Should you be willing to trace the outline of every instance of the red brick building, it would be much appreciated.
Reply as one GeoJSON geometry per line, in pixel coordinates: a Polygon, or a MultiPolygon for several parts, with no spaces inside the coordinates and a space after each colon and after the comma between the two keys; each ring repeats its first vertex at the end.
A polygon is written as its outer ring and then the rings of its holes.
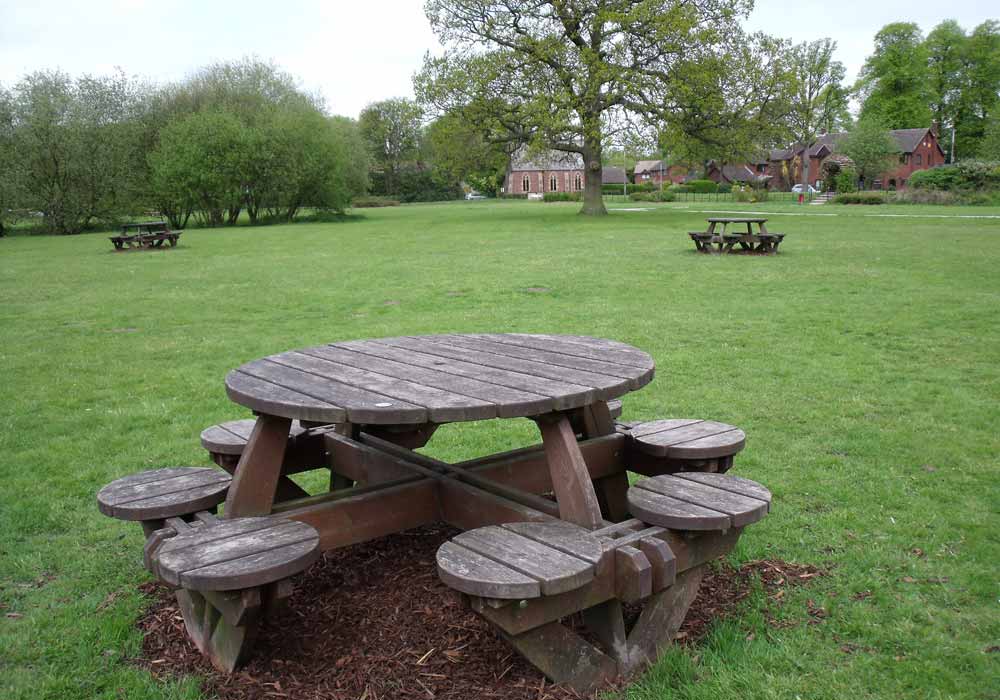
{"type": "Polygon", "coordinates": [[[513,195],[552,192],[583,192],[585,174],[581,154],[553,150],[543,151],[531,151],[526,147],[521,147],[512,156],[505,180],[504,193],[513,195]]]}
{"type": "MultiPolygon", "coordinates": [[[[899,147],[899,165],[868,183],[864,186],[872,189],[895,188],[904,188],[913,172],[927,169],[944,164],[945,156],[934,129],[928,128],[902,129],[889,131],[899,147]]],[[[804,149],[800,143],[790,148],[773,150],[769,154],[767,169],[772,188],[787,190],[793,185],[801,182],[801,162],[804,149]]],[[[822,165],[834,152],[838,143],[846,133],[822,134],[808,149],[810,184],[817,188],[823,178],[822,165]]]]}
{"type": "Polygon", "coordinates": [[[689,168],[681,165],[667,165],[661,160],[644,160],[636,162],[633,179],[635,184],[681,184],[689,174],[689,168]]]}

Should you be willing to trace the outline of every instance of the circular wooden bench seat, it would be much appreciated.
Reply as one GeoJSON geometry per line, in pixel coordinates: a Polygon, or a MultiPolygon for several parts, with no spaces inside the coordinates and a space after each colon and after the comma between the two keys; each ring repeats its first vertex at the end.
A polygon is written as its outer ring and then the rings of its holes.
{"type": "Polygon", "coordinates": [[[671,459],[700,460],[732,456],[744,448],[746,441],[746,434],[737,427],[714,421],[695,419],[667,419],[643,423],[632,427],[626,434],[636,450],[652,456],[671,459]]]}
{"type": "Polygon", "coordinates": [[[223,591],[240,589],[272,583],[300,572],[320,557],[319,535],[312,526],[296,521],[266,517],[224,519],[215,524],[192,527],[164,541],[152,555],[152,568],[159,578],[171,585],[199,591],[223,591]]]}
{"type": "MultiPolygon", "coordinates": [[[[245,448],[254,427],[255,419],[240,419],[211,426],[202,431],[200,438],[202,446],[209,452],[213,454],[240,456],[245,448]]],[[[293,439],[306,432],[306,428],[302,427],[297,420],[292,420],[289,439],[293,439]]]]}
{"type": "Polygon", "coordinates": [[[199,511],[213,508],[225,500],[232,477],[217,468],[201,467],[172,467],[141,472],[111,482],[97,493],[98,506],[101,512],[108,516],[127,521],[155,521],[172,517],[188,515],[199,511]]]}
{"type": "Polygon", "coordinates": [[[582,527],[566,522],[512,523],[499,526],[487,526],[464,532],[442,545],[437,552],[437,566],[441,580],[454,589],[471,595],[502,599],[527,599],[567,592],[585,585],[594,579],[596,565],[601,559],[603,548],[601,541],[582,527]]]}
{"type": "Polygon", "coordinates": [[[744,478],[723,474],[692,472],[683,472],[678,474],[657,476],[641,480],[628,490],[627,495],[629,510],[633,516],[649,524],[677,530],[727,530],[734,527],[743,527],[758,521],[768,513],[772,494],[762,485],[744,478]]]}

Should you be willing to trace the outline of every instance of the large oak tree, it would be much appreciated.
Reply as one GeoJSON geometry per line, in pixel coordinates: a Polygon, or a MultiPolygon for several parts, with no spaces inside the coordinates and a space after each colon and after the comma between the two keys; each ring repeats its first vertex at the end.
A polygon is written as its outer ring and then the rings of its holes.
{"type": "Polygon", "coordinates": [[[446,50],[442,57],[428,56],[415,81],[419,100],[442,113],[460,110],[464,117],[487,131],[492,139],[525,143],[581,154],[586,171],[583,214],[606,214],[601,197],[601,150],[609,131],[627,115],[640,115],[648,120],[667,122],[688,103],[699,107],[703,101],[687,93],[684,85],[693,84],[717,91],[719,84],[696,69],[701,64],[726,65],[723,58],[745,43],[738,21],[753,5],[745,0],[427,0],[424,10],[446,50]],[[701,78],[689,83],[684,76],[701,78]]]}

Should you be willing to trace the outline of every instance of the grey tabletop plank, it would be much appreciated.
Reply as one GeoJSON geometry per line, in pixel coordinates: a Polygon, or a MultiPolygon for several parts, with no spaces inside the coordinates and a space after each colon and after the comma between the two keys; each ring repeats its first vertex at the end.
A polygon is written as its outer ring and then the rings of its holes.
{"type": "Polygon", "coordinates": [[[335,397],[347,410],[347,421],[362,424],[385,417],[394,424],[416,424],[428,422],[427,410],[423,407],[388,396],[342,383],[314,374],[278,364],[266,358],[248,363],[240,367],[241,371],[279,386],[318,398],[335,397]]]}
{"type": "Polygon", "coordinates": [[[527,538],[595,564],[599,562],[603,555],[605,550],[600,540],[592,535],[590,531],[580,526],[564,521],[555,521],[551,522],[530,522],[508,523],[500,526],[527,538]]]}
{"type": "Polygon", "coordinates": [[[526,417],[581,407],[598,401],[615,399],[648,383],[653,378],[653,360],[645,353],[618,341],[572,336],[490,334],[454,335],[420,336],[350,341],[282,353],[245,364],[227,376],[227,392],[233,400],[258,412],[296,419],[336,423],[398,425],[428,422],[441,423],[497,417],[526,417]]]}
{"type": "Polygon", "coordinates": [[[225,381],[227,394],[234,402],[262,413],[298,419],[335,423],[347,421],[347,411],[343,408],[327,401],[323,401],[297,391],[293,391],[245,373],[239,368],[228,373],[225,381]]]}
{"type": "Polygon", "coordinates": [[[493,369],[503,369],[539,378],[560,381],[588,388],[591,394],[591,401],[615,398],[629,392],[629,381],[623,378],[600,375],[580,370],[494,354],[450,344],[447,338],[437,338],[415,337],[391,339],[385,342],[416,351],[464,361],[493,369]]]}
{"type": "MultiPolygon", "coordinates": [[[[544,412],[553,403],[550,397],[490,382],[378,356],[374,353],[381,347],[376,344],[366,352],[362,341],[357,345],[349,347],[339,344],[304,349],[303,353],[335,361],[350,366],[369,369],[385,375],[418,383],[431,387],[456,392],[466,396],[490,402],[496,406],[500,418],[520,416],[533,411],[544,412]]],[[[399,356],[406,357],[410,354],[403,351],[399,356]]]]}
{"type": "MultiPolygon", "coordinates": [[[[378,342],[364,341],[365,352],[370,352],[378,356],[402,359],[427,367],[465,377],[475,378],[512,388],[549,396],[548,404],[539,413],[573,408],[591,403],[596,400],[593,389],[589,387],[527,374],[496,367],[489,367],[462,360],[457,360],[442,354],[431,354],[414,350],[404,345],[389,344],[383,340],[378,342]]],[[[341,345],[355,347],[351,343],[341,345]]],[[[525,413],[522,415],[534,415],[534,413],[525,413]]]]}
{"type": "Polygon", "coordinates": [[[488,419],[497,417],[496,407],[494,403],[368,370],[346,365],[333,360],[293,351],[268,358],[272,362],[297,369],[398,400],[425,407],[430,421],[440,423],[488,419]]]}
{"type": "Polygon", "coordinates": [[[767,488],[752,480],[730,474],[705,473],[701,472],[680,472],[673,475],[677,477],[705,484],[770,503],[772,499],[772,494],[767,488]]]}
{"type": "Polygon", "coordinates": [[[732,526],[728,514],[683,501],[642,488],[637,485],[629,489],[626,494],[629,510],[632,515],[646,523],[679,530],[727,530],[732,526]]]}
{"type": "Polygon", "coordinates": [[[613,362],[642,369],[651,369],[654,365],[653,360],[647,353],[623,344],[619,345],[608,343],[595,343],[583,337],[536,334],[496,334],[493,338],[498,342],[518,345],[543,350],[555,351],[584,358],[613,362]]]}
{"type": "Polygon", "coordinates": [[[602,375],[628,379],[630,388],[639,388],[645,384],[646,375],[653,372],[652,364],[640,377],[636,376],[635,368],[622,366],[614,363],[555,352],[494,341],[495,336],[486,334],[470,334],[441,336],[449,344],[492,353],[580,370],[602,375]]]}

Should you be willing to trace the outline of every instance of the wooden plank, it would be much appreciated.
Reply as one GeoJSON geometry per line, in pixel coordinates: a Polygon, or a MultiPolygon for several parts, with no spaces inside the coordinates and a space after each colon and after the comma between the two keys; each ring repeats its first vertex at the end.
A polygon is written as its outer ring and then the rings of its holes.
{"type": "Polygon", "coordinates": [[[437,551],[436,560],[440,579],[451,588],[467,594],[500,599],[522,599],[540,597],[541,591],[538,581],[505,565],[483,556],[454,542],[450,541],[442,544],[437,551]]]}
{"type": "Polygon", "coordinates": [[[653,373],[652,364],[637,376],[636,368],[602,360],[598,360],[545,349],[534,348],[496,341],[497,336],[489,334],[441,335],[442,342],[492,354],[501,355],[590,372],[604,376],[628,379],[630,388],[638,389],[648,381],[642,381],[647,373],[653,373]]]}
{"type": "Polygon", "coordinates": [[[592,530],[603,526],[603,520],[593,485],[590,479],[588,470],[568,417],[564,413],[544,417],[536,421],[539,426],[554,490],[562,519],[592,530]]]}
{"type": "Polygon", "coordinates": [[[684,472],[675,474],[676,477],[693,481],[727,491],[771,503],[772,499],[772,494],[767,488],[756,482],[739,476],[694,472],[684,472]]]}
{"type": "Polygon", "coordinates": [[[341,407],[300,392],[288,389],[244,372],[238,369],[229,373],[225,380],[227,395],[234,402],[252,409],[257,412],[294,418],[334,423],[347,422],[347,411],[341,407]]]}
{"type": "Polygon", "coordinates": [[[652,455],[679,458],[705,459],[732,454],[742,449],[745,443],[745,433],[733,426],[713,421],[702,420],[684,425],[666,421],[656,421],[651,424],[645,424],[638,430],[631,431],[632,437],[636,440],[640,450],[652,455]]]}
{"type": "Polygon", "coordinates": [[[467,530],[493,525],[516,522],[548,522],[556,519],[552,516],[519,503],[485,491],[474,486],[451,480],[437,481],[437,501],[440,505],[440,514],[436,517],[457,528],[467,530]]]}
{"type": "MultiPolygon", "coordinates": [[[[277,363],[266,358],[245,364],[240,367],[241,372],[284,388],[322,400],[334,400],[346,409],[346,420],[353,423],[379,423],[408,424],[429,422],[426,408],[393,397],[359,388],[277,363]]],[[[332,421],[341,423],[345,419],[332,421]]]]}
{"type": "MultiPolygon", "coordinates": [[[[298,352],[289,352],[267,358],[271,362],[299,370],[385,397],[426,408],[428,421],[439,423],[497,418],[497,411],[494,403],[411,381],[340,363],[332,360],[298,352]]],[[[349,416],[352,412],[353,401],[340,399],[348,404],[349,416]]],[[[380,398],[376,403],[384,403],[384,398],[380,398]]]]}
{"type": "Polygon", "coordinates": [[[522,536],[594,564],[599,563],[606,553],[606,549],[598,538],[593,537],[590,531],[568,522],[559,521],[543,523],[508,523],[501,527],[522,536]]]}
{"type": "Polygon", "coordinates": [[[543,595],[553,595],[581,587],[594,579],[594,564],[499,527],[487,526],[462,533],[452,539],[455,543],[537,580],[543,595]]]}
{"type": "Polygon", "coordinates": [[[385,346],[403,348],[427,357],[437,358],[432,364],[435,368],[486,380],[514,388],[552,397],[555,405],[561,408],[570,408],[588,404],[596,400],[615,398],[628,390],[626,389],[615,393],[598,389],[592,385],[600,382],[582,383],[551,375],[564,373],[546,369],[548,366],[501,356],[493,356],[486,358],[480,353],[455,346],[450,346],[417,338],[392,338],[378,341],[385,346]]]}
{"type": "Polygon", "coordinates": [[[606,339],[601,339],[582,336],[514,333],[493,336],[496,341],[540,349],[556,351],[584,358],[607,361],[644,370],[652,369],[654,365],[652,358],[646,353],[629,345],[606,339]]]}
{"type": "Polygon", "coordinates": [[[674,584],[661,592],[654,594],[647,602],[638,620],[628,636],[629,657],[625,665],[626,670],[631,672],[656,661],[665,648],[671,644],[697,594],[704,568],[700,566],[680,574],[674,584]]]}
{"type": "Polygon", "coordinates": [[[616,597],[626,603],[634,603],[651,595],[653,591],[653,573],[651,564],[645,556],[639,549],[628,546],[624,546],[615,549],[615,585],[616,597]]]}
{"type": "Polygon", "coordinates": [[[303,353],[336,361],[346,365],[365,368],[387,375],[450,391],[489,402],[497,407],[499,417],[511,417],[549,410],[552,401],[549,396],[536,394],[483,380],[365,353],[361,343],[351,348],[345,344],[337,344],[305,349],[303,353]]]}
{"type": "Polygon", "coordinates": [[[637,438],[654,433],[681,427],[697,423],[703,422],[703,419],[663,419],[661,420],[646,422],[631,427],[629,431],[633,438],[637,438]]]}
{"type": "Polygon", "coordinates": [[[696,438],[688,441],[672,444],[669,449],[669,457],[677,459],[712,459],[732,455],[742,450],[747,442],[745,432],[737,428],[731,430],[696,438]]]}
{"type": "MultiPolygon", "coordinates": [[[[299,571],[318,557],[319,536],[314,529],[299,522],[273,520],[265,527],[219,537],[211,527],[196,528],[169,540],[154,554],[156,570],[160,577],[168,583],[196,590],[230,590],[269,583],[299,571]]],[[[247,524],[256,528],[257,522],[247,524]]]]}
{"type": "Polygon", "coordinates": [[[624,394],[631,390],[636,382],[627,378],[606,375],[531,359],[524,359],[488,352],[471,338],[464,346],[450,342],[450,336],[412,337],[410,347],[420,351],[475,363],[486,367],[506,369],[538,377],[562,381],[592,388],[595,392],[595,399],[607,400],[624,394]]]}
{"type": "Polygon", "coordinates": [[[98,506],[101,512],[108,516],[131,521],[153,521],[215,507],[225,499],[230,483],[230,477],[222,471],[212,468],[167,468],[122,478],[103,488],[97,495],[98,506]]]}
{"type": "Polygon", "coordinates": [[[231,518],[269,514],[273,505],[279,480],[290,427],[290,419],[263,414],[258,417],[249,442],[241,457],[226,498],[225,507],[225,518],[231,518]]]}
{"type": "Polygon", "coordinates": [[[760,520],[767,514],[768,502],[717,488],[713,486],[686,479],[680,479],[671,475],[665,475],[641,480],[634,487],[650,491],[697,506],[725,513],[729,516],[733,527],[742,527],[760,520]]]}
{"type": "Polygon", "coordinates": [[[628,492],[629,509],[632,514],[647,523],[680,530],[728,530],[732,525],[728,514],[695,505],[641,488],[633,487],[628,492]]]}
{"type": "Polygon", "coordinates": [[[590,696],[599,685],[613,681],[618,676],[618,665],[613,659],[558,622],[554,622],[513,637],[505,635],[507,641],[553,682],[564,684],[580,693],[590,696]]]}

